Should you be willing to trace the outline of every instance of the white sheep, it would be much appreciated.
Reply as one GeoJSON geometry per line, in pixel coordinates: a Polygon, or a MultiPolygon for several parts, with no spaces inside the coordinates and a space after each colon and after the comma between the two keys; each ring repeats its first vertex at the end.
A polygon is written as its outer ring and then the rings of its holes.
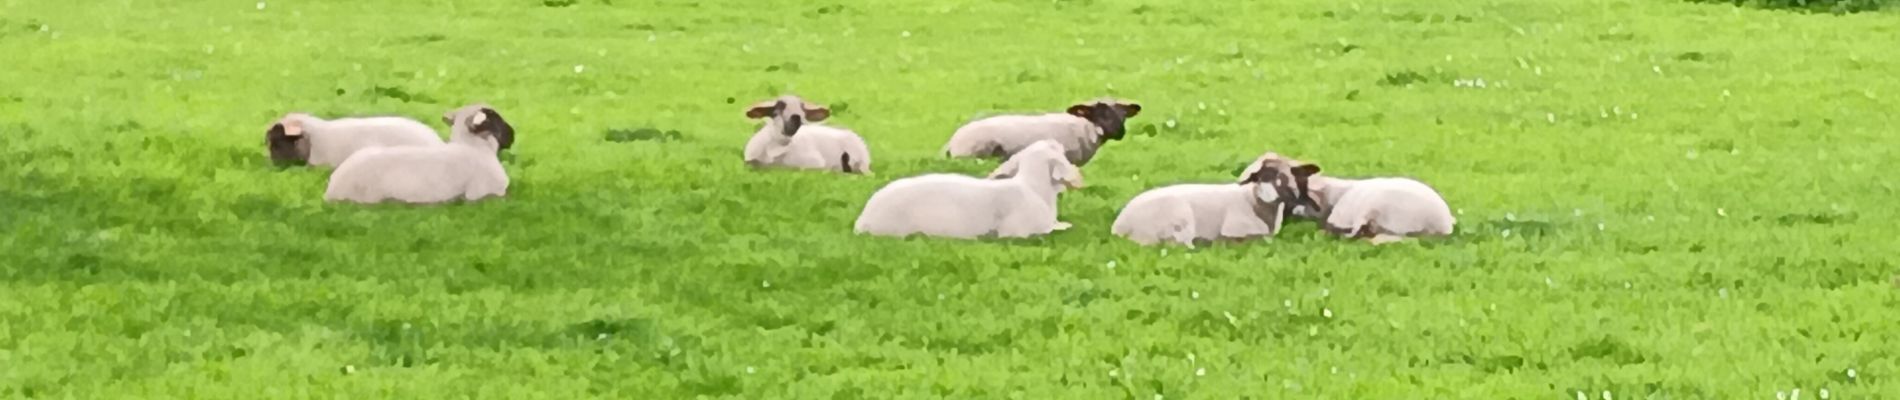
{"type": "Polygon", "coordinates": [[[1318,165],[1297,164],[1268,152],[1252,163],[1236,184],[1179,184],[1150,190],[1136,196],[1121,211],[1111,228],[1113,233],[1143,245],[1171,242],[1193,248],[1197,241],[1206,242],[1221,240],[1242,241],[1275,235],[1280,229],[1287,209],[1298,203],[1300,196],[1300,182],[1319,171],[1318,165]]]}
{"type": "Polygon", "coordinates": [[[870,152],[863,139],[851,130],[816,124],[829,118],[830,111],[827,107],[806,103],[798,96],[787,95],[758,103],[747,109],[746,116],[752,119],[765,118],[763,126],[754,134],[745,147],[744,158],[747,165],[757,168],[777,166],[804,169],[838,170],[845,173],[870,174],[870,152]]]}
{"type": "Polygon", "coordinates": [[[1065,113],[1052,113],[1037,115],[1002,115],[972,121],[957,130],[942,149],[948,157],[975,158],[1007,158],[1040,140],[1054,140],[1066,149],[1065,157],[1075,166],[1085,166],[1108,140],[1121,140],[1125,135],[1125,121],[1141,112],[1140,104],[1119,102],[1111,99],[1104,99],[1072,105],[1065,113]]]}
{"type": "Polygon", "coordinates": [[[335,167],[363,149],[383,147],[435,145],[444,143],[435,130],[416,120],[400,117],[362,117],[327,120],[305,113],[289,113],[274,123],[266,132],[266,142],[272,161],[279,164],[302,162],[312,165],[335,167]]]}
{"type": "Polygon", "coordinates": [[[861,234],[901,237],[915,234],[966,239],[984,237],[1020,238],[1046,234],[1072,226],[1057,219],[1057,196],[1065,188],[1078,188],[1083,185],[1080,170],[1065,160],[1060,145],[1053,141],[1040,141],[1019,152],[1001,165],[986,178],[949,174],[931,174],[895,180],[870,196],[855,224],[855,231],[861,234]]]}
{"type": "MultiPolygon", "coordinates": [[[[512,127],[497,114],[493,114],[489,117],[495,119],[491,121],[499,121],[492,136],[498,144],[498,151],[510,149],[514,141],[514,133],[512,127]]],[[[474,103],[445,112],[442,118],[444,125],[454,126],[454,117],[458,115],[469,115],[482,109],[493,109],[493,107],[485,103],[474,103]]]]}
{"type": "Polygon", "coordinates": [[[509,179],[497,156],[499,144],[495,133],[513,130],[494,109],[484,107],[460,112],[454,117],[449,143],[430,146],[391,147],[366,149],[342,163],[332,174],[325,193],[325,200],[374,203],[392,200],[405,203],[424,204],[505,196],[509,179]]]}
{"type": "Polygon", "coordinates": [[[1363,179],[1346,179],[1323,176],[1314,176],[1308,179],[1308,192],[1311,199],[1310,207],[1303,207],[1295,212],[1301,217],[1321,221],[1325,230],[1340,236],[1366,239],[1374,245],[1400,241],[1407,237],[1436,236],[1447,236],[1453,233],[1456,220],[1443,197],[1428,185],[1413,179],[1392,177],[1363,179]]]}

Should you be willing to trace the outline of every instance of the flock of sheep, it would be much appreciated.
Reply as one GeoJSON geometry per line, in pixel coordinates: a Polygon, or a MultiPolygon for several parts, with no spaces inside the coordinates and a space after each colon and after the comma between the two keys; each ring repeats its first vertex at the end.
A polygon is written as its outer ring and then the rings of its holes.
{"type": "MultiPolygon", "coordinates": [[[[915,235],[955,238],[1032,237],[1072,227],[1058,219],[1057,197],[1063,190],[1083,186],[1080,166],[1086,165],[1107,142],[1124,138],[1126,121],[1142,111],[1139,104],[1103,99],[1076,104],[1064,112],[1035,115],[1007,115],[978,119],[956,130],[943,149],[949,157],[1002,159],[1002,163],[984,178],[955,174],[928,174],[894,180],[871,195],[854,225],[859,234],[900,237],[915,235]]],[[[1321,175],[1319,166],[1268,152],[1249,164],[1236,183],[1177,184],[1148,190],[1131,199],[1112,224],[1112,233],[1144,245],[1174,243],[1186,246],[1219,241],[1244,241],[1275,235],[1289,216],[1315,220],[1329,233],[1380,244],[1408,238],[1451,235],[1455,221],[1446,202],[1432,187],[1408,178],[1347,179],[1321,175]]],[[[491,106],[475,104],[448,111],[442,119],[451,129],[446,143],[424,123],[402,117],[363,117],[326,120],[302,113],[289,113],[270,127],[265,138],[274,162],[334,166],[324,199],[362,203],[396,202],[426,204],[505,196],[510,181],[497,156],[514,143],[514,129],[491,106]]],[[[831,110],[788,94],[749,106],[746,117],[765,121],[744,147],[743,160],[752,168],[792,168],[870,174],[872,157],[863,139],[850,130],[823,124],[831,110]]]]}

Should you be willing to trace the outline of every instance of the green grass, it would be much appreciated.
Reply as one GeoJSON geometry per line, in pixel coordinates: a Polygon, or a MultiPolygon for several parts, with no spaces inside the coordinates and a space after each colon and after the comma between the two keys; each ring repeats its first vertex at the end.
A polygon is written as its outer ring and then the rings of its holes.
{"type": "Polygon", "coordinates": [[[173,2],[0,0],[0,283],[0,397],[59,398],[695,398],[1512,398],[1766,398],[1799,389],[1803,398],[1871,399],[1900,393],[1900,218],[1896,218],[1900,17],[1891,11],[1831,16],[1666,0],[1442,1],[567,0],[173,2]],[[853,236],[849,226],[868,194],[890,179],[931,171],[986,172],[988,164],[939,159],[937,150],[956,126],[979,114],[1050,110],[1104,95],[1143,103],[1129,141],[1113,143],[1084,172],[1092,187],[1063,195],[1061,213],[1076,228],[1041,239],[1009,241],[888,240],[853,236]],[[1106,232],[1121,203],[1151,186],[1221,180],[1267,149],[1317,162],[1337,176],[1410,175],[1434,184],[1460,213],[1459,233],[1448,241],[1373,247],[1327,238],[1306,223],[1265,242],[1190,250],[1137,247],[1106,232]],[[329,205],[320,200],[326,171],[269,166],[261,133],[281,113],[402,114],[437,124],[442,111],[472,101],[490,101],[520,130],[507,199],[442,207],[329,205]],[[742,108],[785,91],[842,109],[833,122],[866,135],[875,153],[875,177],[746,170],[739,151],[754,128],[742,108]]]}

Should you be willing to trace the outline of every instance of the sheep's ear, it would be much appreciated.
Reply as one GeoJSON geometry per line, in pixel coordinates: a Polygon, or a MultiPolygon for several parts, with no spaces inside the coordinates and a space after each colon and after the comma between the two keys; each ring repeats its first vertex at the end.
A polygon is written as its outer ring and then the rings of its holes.
{"type": "Polygon", "coordinates": [[[1245,184],[1251,182],[1256,182],[1264,180],[1262,176],[1263,172],[1267,170],[1264,160],[1256,160],[1248,165],[1239,176],[1238,184],[1245,184]]]}
{"type": "Polygon", "coordinates": [[[1292,168],[1291,172],[1298,177],[1305,178],[1319,173],[1321,169],[1317,164],[1303,164],[1292,168]]]}
{"type": "Polygon", "coordinates": [[[1124,118],[1132,118],[1139,114],[1142,108],[1138,103],[1121,103],[1116,105],[1124,111],[1124,118]]]}
{"type": "Polygon", "coordinates": [[[754,104],[747,110],[746,115],[748,119],[757,119],[772,116],[777,107],[778,103],[776,100],[772,100],[754,104]]]}
{"type": "Polygon", "coordinates": [[[805,120],[812,122],[819,122],[828,119],[832,112],[827,107],[819,106],[807,105],[804,111],[805,113],[805,120]]]}
{"type": "Polygon", "coordinates": [[[478,112],[470,117],[469,126],[472,129],[483,125],[488,119],[488,112],[478,112]]]}
{"type": "Polygon", "coordinates": [[[1067,109],[1067,113],[1079,117],[1088,118],[1092,112],[1092,107],[1087,104],[1078,104],[1072,106],[1067,109]]]}
{"type": "Polygon", "coordinates": [[[294,130],[282,123],[272,124],[272,127],[267,132],[266,137],[268,141],[294,141],[302,139],[301,130],[294,130]]]}
{"type": "Polygon", "coordinates": [[[300,124],[293,124],[280,123],[273,126],[272,131],[281,133],[283,136],[295,139],[303,137],[303,131],[300,124]]]}
{"type": "Polygon", "coordinates": [[[1069,163],[1065,162],[1056,162],[1052,172],[1052,176],[1056,182],[1071,189],[1079,189],[1085,186],[1080,169],[1069,163]]]}
{"type": "Polygon", "coordinates": [[[987,176],[987,179],[1007,179],[1014,176],[1019,168],[1020,164],[1020,160],[1012,158],[1006,161],[1000,165],[987,176]]]}

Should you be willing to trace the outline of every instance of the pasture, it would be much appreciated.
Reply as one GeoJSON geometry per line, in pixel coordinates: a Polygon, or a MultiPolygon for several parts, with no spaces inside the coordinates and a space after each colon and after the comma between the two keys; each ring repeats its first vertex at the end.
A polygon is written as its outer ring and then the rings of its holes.
{"type": "Polygon", "coordinates": [[[1133,398],[1883,398],[1900,392],[1900,225],[1895,206],[1900,140],[1900,17],[1893,10],[1833,16],[1668,0],[1247,1],[731,0],[102,1],[0,0],[0,302],[0,398],[1133,398]],[[986,173],[995,163],[941,158],[940,147],[958,125],[984,114],[1051,111],[1104,95],[1142,103],[1127,140],[1111,143],[1082,171],[1090,187],[1062,194],[1059,212],[1074,228],[1039,239],[963,241],[856,237],[850,225],[868,195],[889,180],[927,172],[986,173]],[[1120,206],[1138,192],[1167,183],[1231,181],[1242,165],[1268,149],[1322,165],[1330,175],[1419,177],[1444,193],[1460,219],[1454,238],[1374,247],[1332,238],[1303,222],[1263,242],[1198,248],[1140,247],[1107,232],[1120,206]],[[272,166],[261,138],[282,113],[409,115],[439,128],[441,112],[475,100],[492,103],[520,131],[504,163],[514,183],[506,199],[437,207],[341,205],[322,202],[326,170],[272,166]],[[869,140],[875,176],[746,169],[739,151],[756,127],[743,108],[785,92],[833,107],[833,120],[869,140]]]}

